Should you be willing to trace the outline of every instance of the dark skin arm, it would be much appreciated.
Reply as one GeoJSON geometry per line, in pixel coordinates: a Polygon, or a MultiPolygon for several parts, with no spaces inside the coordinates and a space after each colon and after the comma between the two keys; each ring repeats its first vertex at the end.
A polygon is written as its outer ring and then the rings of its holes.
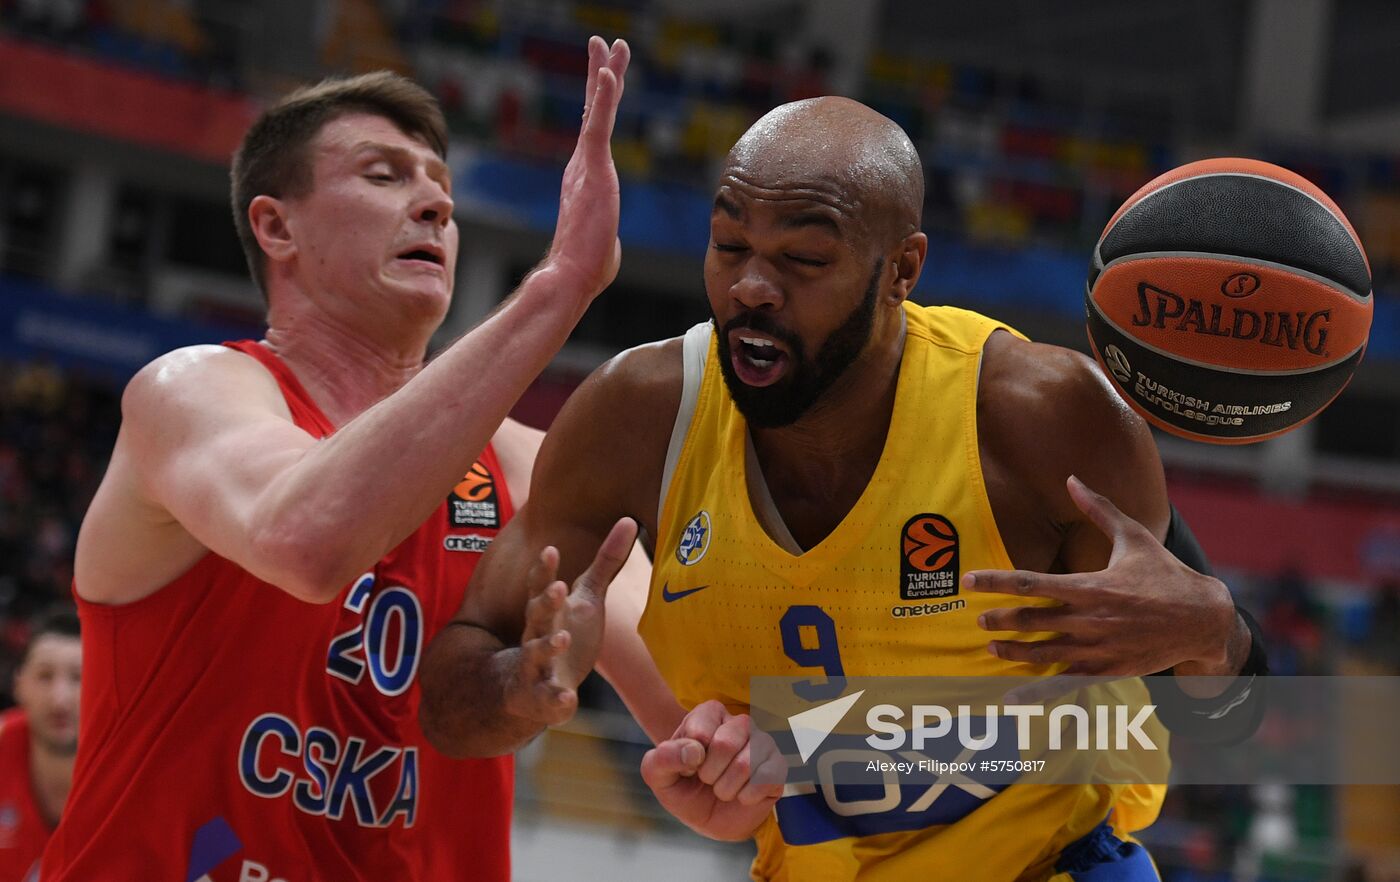
{"type": "MultiPolygon", "coordinates": [[[[985,347],[978,399],[978,428],[984,474],[998,527],[1017,570],[967,573],[964,584],[975,590],[1053,598],[1061,605],[1047,608],[1010,607],[985,614],[980,626],[998,635],[988,649],[1003,658],[1038,663],[1064,663],[1071,674],[1142,675],[1170,669],[1181,676],[1234,676],[1242,667],[1250,649],[1250,633],[1235,610],[1227,588],[1218,579],[1193,572],[1162,547],[1170,517],[1164,474],[1148,427],[1112,391],[1093,361],[1063,348],[1025,342],[1005,332],[995,332],[985,347]],[[1061,635],[1046,641],[1017,641],[1010,632],[1055,631],[1061,635]]],[[[1185,691],[1206,698],[1221,687],[1183,681],[1185,691]]]]}
{"type": "Polygon", "coordinates": [[[648,549],[655,535],[665,458],[682,385],[681,341],[673,340],[624,352],[593,375],[573,394],[546,437],[536,461],[530,499],[497,537],[475,572],[457,617],[435,638],[423,660],[420,723],[433,746],[452,756],[490,756],[513,750],[548,726],[569,719],[577,704],[575,689],[596,661],[657,745],[643,760],[643,774],[659,800],[676,817],[705,835],[723,839],[744,839],[768,816],[781,792],[785,764],[770,737],[754,738],[746,715],[733,715],[717,702],[705,702],[687,715],[661,679],[635,630],[642,596],[619,606],[609,600],[607,617],[599,600],[616,556],[627,557],[631,527],[619,534],[618,517],[639,524],[648,549]],[[566,602],[564,581],[578,579],[566,602]],[[596,560],[581,576],[580,561],[596,560]]]}
{"type": "MultiPolygon", "coordinates": [[[[630,550],[638,524],[647,542],[653,534],[671,421],[658,415],[676,413],[681,393],[679,340],[629,351],[599,370],[573,394],[543,442],[532,473],[532,496],[495,540],[477,568],[456,618],[433,640],[423,661],[420,721],[428,738],[440,750],[452,756],[492,756],[515,750],[546,726],[569,720],[577,706],[576,688],[598,659],[606,625],[604,599],[608,585],[630,550]]],[[[625,696],[650,733],[668,733],[683,713],[667,690],[656,696],[625,696]]]]}

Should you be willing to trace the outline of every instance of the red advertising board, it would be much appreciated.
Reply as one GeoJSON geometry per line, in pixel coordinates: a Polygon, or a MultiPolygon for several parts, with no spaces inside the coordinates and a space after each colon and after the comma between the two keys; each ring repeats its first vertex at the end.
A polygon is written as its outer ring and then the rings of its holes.
{"type": "Polygon", "coordinates": [[[256,114],[256,106],[247,96],[184,83],[106,63],[0,35],[0,112],[224,164],[228,162],[240,139],[256,114]]]}

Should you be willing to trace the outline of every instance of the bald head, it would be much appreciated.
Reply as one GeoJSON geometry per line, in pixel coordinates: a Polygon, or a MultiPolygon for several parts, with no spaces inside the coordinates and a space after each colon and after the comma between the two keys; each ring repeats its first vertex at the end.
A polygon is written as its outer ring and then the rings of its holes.
{"type": "Polygon", "coordinates": [[[841,203],[840,209],[851,214],[879,238],[902,237],[919,229],[924,187],[920,159],[908,137],[896,123],[859,102],[841,97],[822,97],[784,104],[759,119],[739,140],[728,154],[724,175],[761,188],[811,190],[841,203]]]}

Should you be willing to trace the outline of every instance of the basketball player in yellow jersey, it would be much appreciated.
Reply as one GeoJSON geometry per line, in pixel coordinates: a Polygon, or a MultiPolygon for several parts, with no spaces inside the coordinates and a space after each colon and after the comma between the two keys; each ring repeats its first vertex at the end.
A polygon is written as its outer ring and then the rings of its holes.
{"type": "MultiPolygon", "coordinates": [[[[486,554],[457,621],[438,636],[425,659],[423,723],[437,745],[457,753],[508,751],[539,730],[541,705],[552,701],[562,719],[603,638],[597,579],[578,575],[620,516],[637,520],[656,562],[639,632],[686,717],[665,717],[669,696],[622,695],[651,732],[674,732],[647,756],[643,773],[663,804],[691,827],[718,838],[758,837],[757,879],[1155,879],[1145,852],[1115,836],[1105,820],[1131,831],[1152,822],[1161,790],[1126,805],[1119,789],[1101,786],[1015,787],[975,798],[953,786],[927,806],[851,815],[817,798],[783,797],[756,777],[745,717],[750,677],[1095,673],[1232,675],[1242,670],[1252,639],[1222,583],[1182,565],[1162,544],[1172,520],[1161,466],[1148,429],[1113,393],[1090,360],[1067,350],[1031,343],[995,321],[959,309],[917,307],[907,302],[923,267],[928,243],[919,226],[924,184],[916,151],[897,125],[855,101],[829,97],[782,106],[755,124],[730,153],[716,196],[704,276],[714,323],[616,357],[581,386],[553,425],[537,461],[532,499],[486,554]]],[[[624,597],[608,597],[605,654],[635,638],[624,597]]]]}

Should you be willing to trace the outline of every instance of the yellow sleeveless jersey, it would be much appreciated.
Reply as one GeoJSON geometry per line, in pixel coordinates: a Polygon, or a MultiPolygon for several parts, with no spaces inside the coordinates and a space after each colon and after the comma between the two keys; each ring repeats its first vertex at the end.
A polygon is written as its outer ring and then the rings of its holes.
{"type": "MultiPolygon", "coordinates": [[[[1035,601],[962,591],[957,581],[969,570],[1013,568],[996,526],[982,477],[976,421],[977,382],[983,344],[1000,323],[961,309],[905,304],[906,336],[891,422],[883,453],[867,488],[834,532],[802,554],[781,523],[757,468],[745,421],[731,400],[721,374],[711,325],[695,326],[685,339],[686,382],[668,456],[649,599],[639,630],[666,681],[686,708],[717,698],[734,712],[748,710],[750,677],[1044,675],[1055,669],[999,660],[986,651],[989,635],[975,624],[980,612],[1035,601]]],[[[1061,849],[1104,820],[1116,803],[1119,829],[1136,830],[1152,822],[1162,799],[1162,787],[1020,785],[981,799],[953,787],[912,818],[907,806],[866,816],[834,811],[818,792],[786,795],[759,831],[754,878],[780,880],[1047,879],[1061,849]]]]}

